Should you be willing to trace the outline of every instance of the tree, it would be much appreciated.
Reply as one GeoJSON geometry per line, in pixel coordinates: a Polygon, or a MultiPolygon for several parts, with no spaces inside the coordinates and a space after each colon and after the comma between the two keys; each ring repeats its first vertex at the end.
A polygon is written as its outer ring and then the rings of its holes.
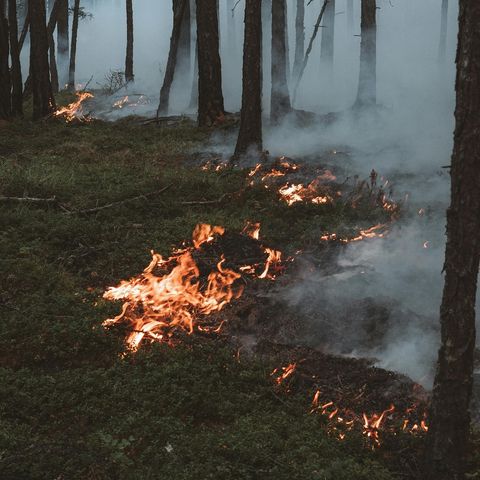
{"type": "Polygon", "coordinates": [[[324,27],[322,30],[321,47],[321,65],[325,72],[330,78],[333,73],[334,55],[335,20],[335,0],[329,0],[325,11],[324,18],[325,18],[324,27]]]}
{"type": "Polygon", "coordinates": [[[46,19],[45,0],[29,0],[30,32],[30,80],[33,96],[33,119],[35,120],[51,114],[56,108],[50,78],[48,55],[48,50],[49,46],[46,19]]]}
{"type": "Polygon", "coordinates": [[[69,46],[69,11],[68,0],[56,0],[59,4],[57,16],[57,61],[61,72],[59,81],[63,87],[68,82],[68,72],[69,46]]]}
{"type": "Polygon", "coordinates": [[[480,3],[476,0],[460,0],[459,29],[457,56],[456,100],[454,144],[451,168],[451,204],[447,214],[447,239],[444,268],[445,282],[440,312],[441,330],[441,341],[430,414],[430,427],[427,438],[426,475],[427,480],[458,480],[464,478],[463,471],[468,447],[470,420],[469,408],[472,389],[475,340],[475,306],[480,253],[480,150],[478,138],[480,126],[480,31],[478,27],[480,20],[480,3]]]}
{"type": "Polygon", "coordinates": [[[198,126],[209,126],[215,123],[218,119],[222,118],[225,112],[222,88],[222,81],[221,62],[219,52],[219,28],[218,21],[217,0],[196,0],[197,33],[198,75],[198,126]]]}
{"type": "Polygon", "coordinates": [[[286,38],[286,17],[285,0],[272,0],[272,26],[271,69],[271,80],[272,84],[271,97],[271,112],[270,116],[273,123],[277,123],[287,114],[291,111],[291,105],[287,79],[287,61],[286,38]]]}
{"type": "Polygon", "coordinates": [[[69,73],[68,86],[69,91],[75,91],[75,79],[76,59],[77,39],[78,33],[78,29],[80,10],[80,0],[75,0],[73,11],[72,33],[70,53],[69,73]]]}
{"type": "Polygon", "coordinates": [[[295,39],[296,37],[295,46],[295,52],[293,70],[293,75],[296,80],[299,75],[302,65],[304,57],[305,49],[305,28],[304,24],[305,12],[305,0],[297,0],[296,5],[295,39]]]}
{"type": "Polygon", "coordinates": [[[58,93],[59,89],[59,83],[57,67],[56,56],[55,42],[54,37],[54,32],[57,22],[58,13],[60,4],[58,0],[56,0],[51,8],[49,21],[48,23],[47,30],[49,46],[50,74],[51,81],[52,85],[52,89],[54,93],[58,93]]]}
{"type": "Polygon", "coordinates": [[[376,105],[376,38],[377,34],[376,23],[376,0],[362,0],[361,5],[361,36],[359,81],[357,98],[355,107],[358,108],[370,107],[376,105]]]}
{"type": "Polygon", "coordinates": [[[8,21],[5,15],[6,10],[5,7],[5,0],[0,0],[0,119],[8,119],[11,115],[11,83],[9,67],[9,44],[8,21]]]}
{"type": "Polygon", "coordinates": [[[448,26],[448,0],[442,0],[441,15],[440,43],[439,44],[439,62],[444,64],[446,57],[447,36],[448,26]]]}
{"type": "Polygon", "coordinates": [[[262,17],[261,13],[262,9],[262,5],[260,1],[256,0],[246,0],[245,9],[245,24],[243,66],[242,101],[240,128],[234,155],[234,158],[238,158],[243,155],[252,152],[258,155],[262,152],[263,147],[262,136],[262,17]]]}
{"type": "Polygon", "coordinates": [[[133,49],[134,37],[133,14],[133,9],[132,0],[126,0],[126,11],[127,33],[126,57],[125,64],[125,82],[134,82],[133,61],[133,49]]]}
{"type": "Polygon", "coordinates": [[[160,92],[160,97],[159,106],[157,110],[157,116],[166,114],[168,113],[170,93],[171,87],[174,79],[177,62],[177,57],[179,48],[181,31],[184,16],[189,0],[173,0],[173,26],[170,41],[170,46],[166,69],[163,83],[160,92]]]}
{"type": "MultiPolygon", "coordinates": [[[[191,14],[190,1],[186,1],[185,10],[182,16],[182,21],[180,30],[180,34],[176,68],[178,72],[179,76],[187,76],[190,74],[191,62],[191,14]]],[[[182,0],[173,0],[177,3],[182,0]]]]}
{"type": "Polygon", "coordinates": [[[11,78],[12,90],[11,103],[12,115],[17,116],[21,116],[23,113],[23,107],[22,76],[19,45],[18,38],[18,31],[17,8],[16,0],[9,0],[8,5],[8,18],[10,37],[9,35],[10,45],[11,67],[11,78]]]}

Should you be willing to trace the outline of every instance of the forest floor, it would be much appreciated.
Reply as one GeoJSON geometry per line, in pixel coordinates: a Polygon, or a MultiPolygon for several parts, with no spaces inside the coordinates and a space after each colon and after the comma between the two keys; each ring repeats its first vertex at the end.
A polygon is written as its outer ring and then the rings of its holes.
{"type": "Polygon", "coordinates": [[[198,342],[191,336],[175,348],[156,344],[124,356],[124,336],[102,327],[102,321],[118,313],[119,306],[101,299],[105,289],[141,272],[149,262],[151,249],[166,255],[188,238],[197,223],[217,225],[239,232],[248,220],[262,223],[262,238],[288,255],[318,240],[319,231],[350,230],[352,237],[362,228],[386,220],[383,209],[353,208],[347,205],[288,205],[261,185],[245,188],[248,169],[203,170],[196,166],[196,153],[207,149],[210,132],[198,128],[186,121],[172,128],[135,124],[127,119],[112,123],[98,122],[68,125],[61,121],[34,124],[24,121],[0,127],[0,196],[54,199],[44,203],[1,200],[0,205],[0,369],[0,469],[3,479],[235,479],[366,479],[417,478],[423,438],[399,433],[392,448],[370,449],[361,433],[353,432],[341,442],[328,433],[324,417],[309,414],[312,392],[294,388],[290,393],[275,390],[270,373],[279,366],[272,357],[245,357],[239,362],[231,345],[220,338],[198,342]],[[80,211],[135,197],[141,198],[92,213],[80,211]],[[403,450],[405,461],[398,461],[403,450]]]}

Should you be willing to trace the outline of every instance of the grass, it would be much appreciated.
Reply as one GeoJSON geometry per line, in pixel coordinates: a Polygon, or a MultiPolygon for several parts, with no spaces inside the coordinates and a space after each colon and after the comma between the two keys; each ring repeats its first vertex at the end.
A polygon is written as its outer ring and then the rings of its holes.
{"type": "Polygon", "coordinates": [[[148,264],[151,249],[165,254],[190,236],[194,226],[201,221],[240,230],[246,220],[261,221],[263,237],[287,253],[317,241],[320,232],[372,223],[380,213],[359,211],[339,206],[285,206],[271,193],[259,188],[245,190],[245,172],[228,170],[220,174],[202,171],[185,162],[185,154],[204,148],[209,134],[186,123],[176,128],[138,127],[127,122],[68,125],[54,121],[46,124],[21,121],[0,128],[0,196],[56,197],[68,210],[79,210],[152,192],[171,185],[164,193],[89,215],[67,215],[57,204],[39,205],[0,201],[0,384],[0,469],[3,479],[250,479],[391,479],[389,472],[354,438],[342,445],[327,436],[319,419],[306,414],[306,398],[289,397],[281,400],[274,396],[269,375],[272,366],[249,361],[238,363],[228,349],[216,343],[201,344],[191,341],[174,350],[160,345],[122,358],[123,338],[102,328],[100,323],[117,311],[117,306],[105,303],[100,297],[105,288],[139,272],[148,264]],[[238,192],[229,201],[205,206],[185,205],[181,202],[216,199],[238,192]]]}

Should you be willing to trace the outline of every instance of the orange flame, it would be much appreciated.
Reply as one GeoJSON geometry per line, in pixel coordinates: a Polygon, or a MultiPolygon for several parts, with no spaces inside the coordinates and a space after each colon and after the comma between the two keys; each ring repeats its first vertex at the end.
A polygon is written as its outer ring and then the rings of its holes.
{"type": "Polygon", "coordinates": [[[95,96],[88,92],[76,92],[77,100],[70,104],[57,110],[54,114],[55,117],[64,117],[68,123],[72,122],[76,118],[77,118],[83,121],[89,121],[87,117],[84,116],[82,103],[86,100],[95,96]]]}

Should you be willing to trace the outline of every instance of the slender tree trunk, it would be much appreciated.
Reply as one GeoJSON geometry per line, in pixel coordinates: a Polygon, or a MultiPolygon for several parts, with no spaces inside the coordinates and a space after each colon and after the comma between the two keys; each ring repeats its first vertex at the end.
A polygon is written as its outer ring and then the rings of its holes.
{"type": "Polygon", "coordinates": [[[12,114],[15,116],[22,116],[23,114],[22,74],[21,67],[19,46],[18,39],[18,32],[17,9],[16,0],[9,0],[8,9],[10,40],[11,70],[12,94],[11,107],[12,105],[12,114]]]}
{"type": "Polygon", "coordinates": [[[132,0],[126,0],[126,12],[127,34],[126,56],[125,65],[125,82],[134,82],[133,59],[134,30],[133,19],[133,9],[132,0]]]}
{"type": "Polygon", "coordinates": [[[447,241],[444,266],[445,282],[440,316],[441,322],[441,344],[432,400],[427,446],[426,479],[431,480],[463,480],[470,429],[470,415],[469,408],[472,389],[475,340],[475,308],[480,252],[480,146],[477,138],[480,127],[480,31],[480,3],[476,0],[460,0],[459,31],[457,57],[456,103],[456,124],[451,173],[451,204],[447,214],[447,241]]]}
{"type": "Polygon", "coordinates": [[[0,119],[8,119],[11,115],[11,81],[9,67],[9,30],[7,18],[5,14],[6,0],[0,0],[0,119]]]}
{"type": "Polygon", "coordinates": [[[354,4],[353,0],[347,0],[347,26],[349,34],[353,34],[354,18],[354,4]]]}
{"type": "Polygon", "coordinates": [[[183,17],[185,13],[187,4],[189,0],[178,0],[173,2],[173,23],[169,53],[164,79],[161,89],[159,106],[157,110],[157,116],[168,114],[170,93],[171,86],[174,79],[177,61],[183,17]]]}
{"type": "Polygon", "coordinates": [[[33,119],[35,120],[46,116],[52,113],[56,108],[50,78],[48,55],[48,36],[46,22],[45,0],[29,0],[30,26],[30,80],[33,96],[33,119]]]}
{"type": "Polygon", "coordinates": [[[291,111],[291,106],[287,80],[287,57],[285,31],[286,17],[285,0],[272,0],[272,17],[271,78],[272,85],[271,96],[271,109],[270,118],[273,123],[277,123],[287,114],[291,111]]]}
{"type": "Polygon", "coordinates": [[[195,27],[192,31],[194,50],[193,78],[191,96],[189,106],[189,110],[196,110],[198,107],[198,55],[196,33],[196,4],[195,0],[191,0],[190,5],[192,25],[195,27]]]}
{"type": "Polygon", "coordinates": [[[27,35],[29,30],[30,24],[30,14],[28,10],[28,2],[25,7],[26,13],[25,12],[25,17],[22,29],[19,41],[19,50],[21,54],[21,52],[27,35]]]}
{"type": "Polygon", "coordinates": [[[335,21],[335,0],[329,0],[324,15],[325,20],[324,23],[324,28],[322,29],[321,48],[321,63],[322,67],[328,76],[333,75],[334,53],[335,21]]]}
{"type": "Polygon", "coordinates": [[[295,44],[295,53],[293,70],[293,74],[294,80],[298,78],[302,65],[304,57],[305,49],[305,27],[304,23],[305,15],[305,0],[296,0],[296,11],[295,34],[296,41],[295,44]]]}
{"type": "Polygon", "coordinates": [[[377,34],[376,23],[376,0],[362,0],[361,7],[361,35],[360,58],[360,65],[358,93],[355,107],[360,108],[374,106],[376,103],[376,38],[377,34]]]}
{"type": "Polygon", "coordinates": [[[439,62],[443,64],[446,58],[447,41],[448,21],[448,0],[442,0],[441,17],[440,44],[439,42],[439,62]]]}
{"type": "Polygon", "coordinates": [[[222,88],[222,81],[221,62],[219,52],[219,30],[216,0],[196,0],[197,36],[198,66],[199,75],[198,120],[199,126],[210,126],[224,116],[224,104],[222,88]]]}
{"type": "Polygon", "coordinates": [[[261,13],[262,7],[262,2],[257,0],[246,0],[245,11],[245,25],[243,67],[242,106],[241,111],[240,128],[235,151],[234,158],[238,158],[243,155],[249,153],[260,155],[263,149],[262,134],[262,17],[261,13]]]}
{"type": "Polygon", "coordinates": [[[285,1],[285,39],[286,61],[286,70],[287,82],[289,81],[291,77],[290,58],[290,47],[289,42],[290,44],[289,35],[288,14],[288,4],[286,0],[285,1]]]}
{"type": "Polygon", "coordinates": [[[48,24],[47,30],[49,46],[49,51],[50,73],[52,87],[53,93],[58,93],[59,89],[58,70],[57,71],[56,53],[54,35],[54,31],[56,26],[58,13],[59,9],[59,0],[57,0],[49,5],[50,9],[50,18],[48,24]]]}
{"type": "MultiPolygon", "coordinates": [[[[190,1],[187,1],[183,15],[180,31],[179,46],[178,51],[176,68],[179,75],[183,77],[190,75],[191,63],[191,16],[190,1]]],[[[173,0],[178,3],[180,0],[173,0]]]]}
{"type": "Polygon", "coordinates": [[[59,80],[61,82],[62,88],[68,83],[68,70],[69,48],[69,19],[68,0],[57,0],[59,3],[59,7],[57,15],[57,60],[61,74],[59,80]]]}
{"type": "Polygon", "coordinates": [[[69,72],[68,89],[71,91],[75,91],[75,80],[76,58],[77,41],[78,33],[79,16],[80,4],[80,0],[75,0],[73,12],[72,31],[70,54],[69,72]]]}

